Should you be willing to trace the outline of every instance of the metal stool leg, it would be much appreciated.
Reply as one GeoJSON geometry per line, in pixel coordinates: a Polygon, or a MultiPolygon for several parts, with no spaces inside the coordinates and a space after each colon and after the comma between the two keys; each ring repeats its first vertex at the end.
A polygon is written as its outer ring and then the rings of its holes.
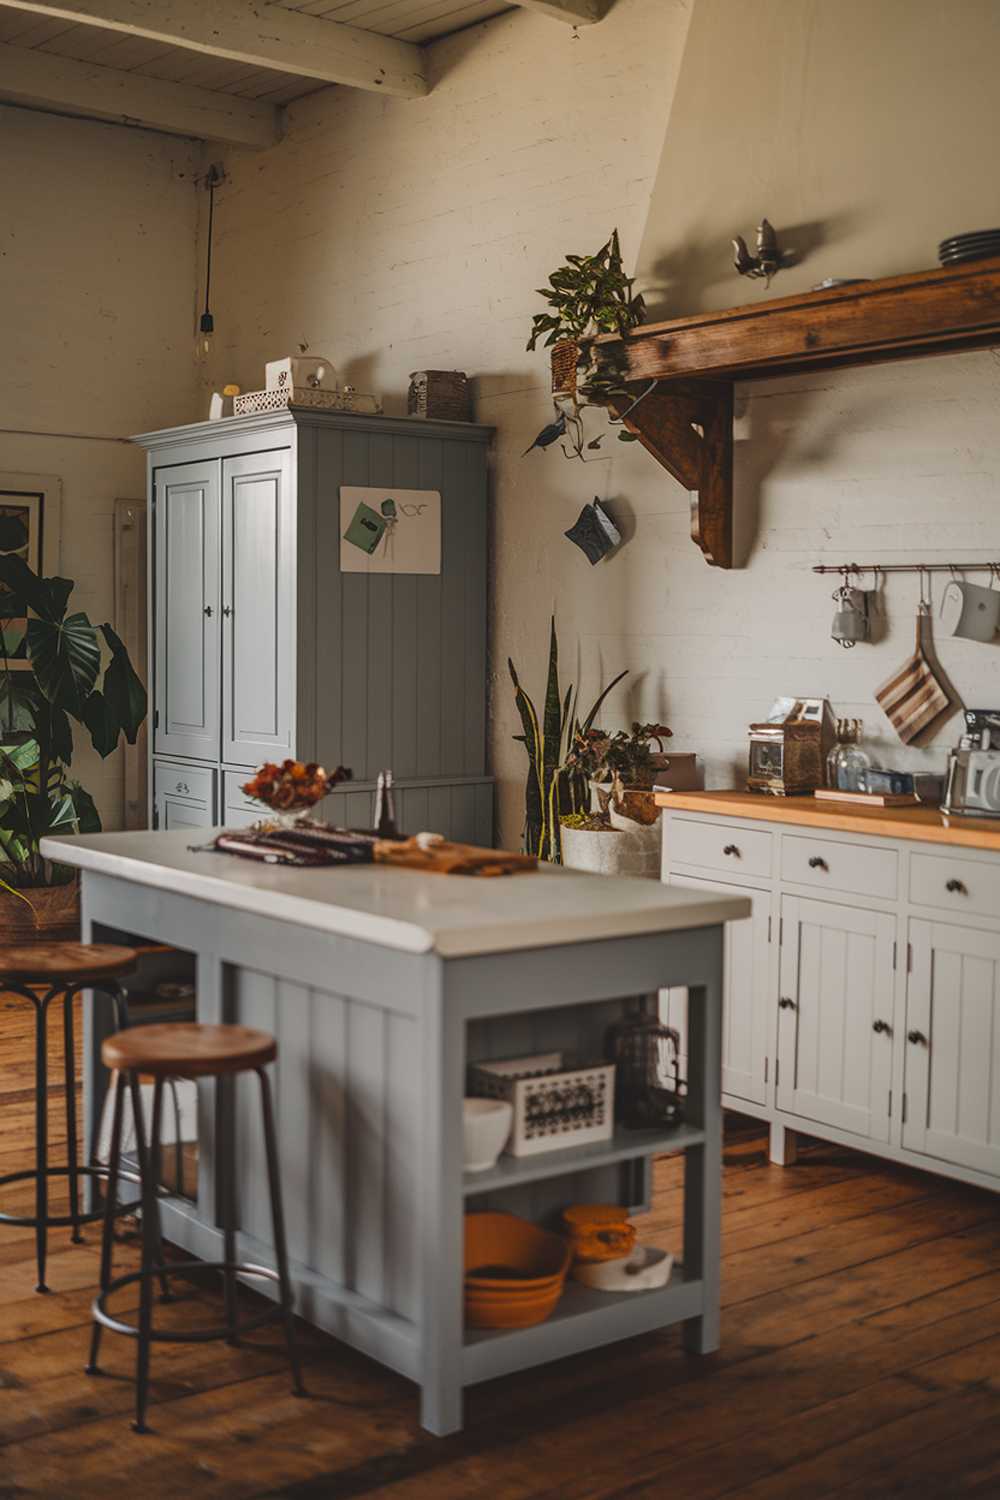
{"type": "MultiPolygon", "coordinates": [[[[103,1226],[99,1286],[101,1294],[106,1294],[110,1285],[111,1277],[114,1237],[114,1229],[121,1151],[121,1141],[126,1083],[124,1074],[119,1072],[116,1079],[112,1131],[106,1186],[105,1211],[103,1226]]],[[[90,1357],[86,1370],[87,1375],[99,1374],[98,1360],[102,1330],[102,1325],[94,1318],[92,1330],[90,1357]]]]}
{"type": "Polygon", "coordinates": [[[235,1077],[219,1077],[216,1086],[221,1095],[217,1117],[222,1139],[218,1158],[222,1172],[221,1211],[224,1244],[223,1257],[227,1268],[224,1272],[225,1320],[229,1334],[227,1342],[238,1347],[239,1339],[236,1331],[238,1319],[237,1298],[237,1278],[232,1268],[237,1262],[236,1237],[236,1198],[235,1077]]]}
{"type": "Polygon", "coordinates": [[[42,1001],[34,997],[36,1016],[36,1064],[35,1068],[36,1098],[36,1193],[35,1197],[37,1278],[36,1291],[43,1294],[49,1292],[46,1282],[48,1194],[48,1113],[47,1042],[47,1021],[48,1003],[55,991],[50,991],[42,1001]]]}
{"type": "Polygon", "coordinates": [[[78,989],[69,986],[63,993],[64,1070],[66,1102],[67,1156],[68,1168],[70,1213],[73,1220],[71,1240],[76,1244],[82,1243],[79,1213],[78,1148],[76,1106],[76,1075],[74,1029],[74,1003],[78,989]]]}
{"type": "MultiPolygon", "coordinates": [[[[142,1114],[141,1089],[137,1074],[129,1073],[129,1086],[133,1112],[136,1143],[136,1152],[141,1182],[145,1184],[148,1166],[148,1154],[145,1139],[145,1127],[142,1114]]],[[[150,1218],[152,1231],[155,1235],[157,1250],[155,1264],[158,1270],[161,1288],[161,1301],[166,1302],[172,1300],[164,1268],[158,1197],[154,1195],[154,1209],[150,1218]]],[[[143,1241],[145,1238],[145,1197],[140,1200],[143,1208],[143,1241]]]]}
{"type": "MultiPolygon", "coordinates": [[[[152,1326],[152,1274],[159,1265],[162,1274],[162,1249],[159,1241],[157,1197],[163,1088],[163,1080],[158,1076],[155,1081],[152,1122],[142,1175],[142,1250],[136,1384],[136,1416],[133,1428],[138,1434],[149,1431],[146,1421],[149,1389],[149,1372],[152,1326]]],[[[137,1137],[143,1129],[141,1117],[136,1121],[137,1137]]]]}
{"type": "Polygon", "coordinates": [[[294,1321],[294,1298],[289,1273],[279,1167],[270,1084],[264,1067],[257,1070],[260,1082],[263,1123],[272,1214],[273,1234],[284,1319],[283,1319],[294,1395],[305,1395],[295,1338],[294,1321]]]}

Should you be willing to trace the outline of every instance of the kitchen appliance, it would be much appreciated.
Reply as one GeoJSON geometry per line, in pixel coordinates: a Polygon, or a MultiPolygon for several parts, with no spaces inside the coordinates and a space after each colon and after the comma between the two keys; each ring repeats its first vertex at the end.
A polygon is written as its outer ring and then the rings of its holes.
{"type": "Polygon", "coordinates": [[[766,721],[750,725],[747,790],[781,796],[810,794],[823,785],[826,760],[835,738],[833,715],[827,699],[781,697],[774,702],[766,721]]]}
{"type": "Polygon", "coordinates": [[[945,800],[942,810],[945,814],[1000,818],[1000,750],[982,749],[966,746],[964,736],[962,744],[950,754],[945,800]]]}

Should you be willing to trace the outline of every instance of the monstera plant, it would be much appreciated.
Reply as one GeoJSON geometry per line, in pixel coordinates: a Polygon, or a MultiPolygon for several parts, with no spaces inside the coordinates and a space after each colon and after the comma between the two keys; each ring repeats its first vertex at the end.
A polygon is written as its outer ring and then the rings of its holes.
{"type": "Polygon", "coordinates": [[[42,859],[38,843],[46,834],[99,831],[101,824],[92,796],[69,774],[74,752],[73,725],[85,730],[102,759],[113,753],[123,736],[133,744],[146,713],[146,694],[123,644],[109,624],[94,626],[84,612],[68,613],[73,580],[41,577],[14,552],[0,556],[0,886],[31,907],[31,890],[66,884],[71,872],[42,859]]]}

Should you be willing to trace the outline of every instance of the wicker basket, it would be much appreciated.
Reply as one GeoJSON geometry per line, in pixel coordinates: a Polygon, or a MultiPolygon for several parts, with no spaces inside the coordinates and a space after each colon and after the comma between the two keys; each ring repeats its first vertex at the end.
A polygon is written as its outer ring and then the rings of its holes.
{"type": "Polygon", "coordinates": [[[471,394],[467,375],[461,371],[428,370],[411,373],[407,404],[408,415],[427,419],[466,422],[471,420],[471,394]]]}
{"type": "Polygon", "coordinates": [[[575,397],[577,392],[577,368],[580,351],[580,344],[574,340],[561,340],[551,347],[552,393],[556,396],[575,397]]]}
{"type": "Polygon", "coordinates": [[[67,883],[54,886],[43,886],[24,889],[24,900],[5,891],[0,891],[0,944],[12,946],[80,940],[80,895],[78,878],[67,883]]]}
{"type": "Polygon", "coordinates": [[[614,1064],[597,1063],[572,1067],[565,1063],[561,1052],[502,1061],[484,1061],[470,1066],[470,1091],[480,1096],[504,1099],[513,1104],[513,1122],[507,1152],[519,1157],[611,1139],[614,1125],[614,1064]]]}

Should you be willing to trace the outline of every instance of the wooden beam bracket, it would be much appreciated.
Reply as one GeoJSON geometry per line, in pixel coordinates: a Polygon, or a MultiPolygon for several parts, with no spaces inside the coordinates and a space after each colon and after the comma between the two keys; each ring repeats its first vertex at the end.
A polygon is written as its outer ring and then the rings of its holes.
{"type": "Polygon", "coordinates": [[[733,514],[732,465],[733,383],[726,381],[695,381],[660,386],[644,397],[625,415],[632,403],[617,397],[610,402],[610,410],[664,468],[691,493],[691,536],[711,565],[727,569],[733,567],[733,514]]]}

